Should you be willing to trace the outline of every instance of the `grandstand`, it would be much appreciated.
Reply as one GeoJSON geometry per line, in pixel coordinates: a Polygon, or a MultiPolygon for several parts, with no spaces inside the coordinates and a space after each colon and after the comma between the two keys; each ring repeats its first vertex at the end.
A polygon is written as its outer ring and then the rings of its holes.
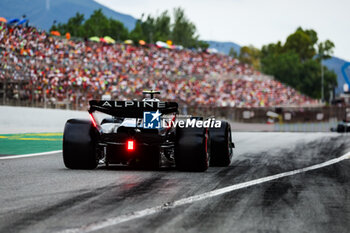
{"type": "Polygon", "coordinates": [[[202,51],[182,50],[159,48],[155,45],[137,46],[122,44],[109,44],[98,42],[69,40],[62,38],[50,36],[47,32],[31,27],[16,26],[12,27],[2,24],[0,31],[0,92],[1,104],[50,107],[65,107],[75,109],[85,108],[89,99],[109,96],[114,99],[140,98],[143,89],[157,89],[162,91],[161,98],[167,100],[175,100],[190,106],[235,107],[265,107],[288,106],[309,106],[317,104],[318,102],[297,92],[296,90],[270,78],[267,78],[248,65],[240,63],[237,59],[221,54],[202,51]]]}

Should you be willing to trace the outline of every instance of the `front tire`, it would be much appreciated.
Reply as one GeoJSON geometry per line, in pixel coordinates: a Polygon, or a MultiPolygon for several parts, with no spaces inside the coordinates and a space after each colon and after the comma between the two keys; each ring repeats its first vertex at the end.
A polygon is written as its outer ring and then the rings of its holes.
{"type": "Polygon", "coordinates": [[[66,123],[64,131],[63,140],[63,160],[66,167],[70,169],[92,169],[96,168],[98,164],[98,160],[96,154],[96,130],[92,124],[89,120],[73,119],[69,119],[66,123]]]}

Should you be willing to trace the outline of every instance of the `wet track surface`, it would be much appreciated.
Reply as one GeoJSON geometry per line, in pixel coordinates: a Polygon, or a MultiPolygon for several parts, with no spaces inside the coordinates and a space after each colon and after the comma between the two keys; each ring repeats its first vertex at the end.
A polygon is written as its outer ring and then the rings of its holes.
{"type": "MultiPolygon", "coordinates": [[[[7,160],[0,160],[0,232],[54,232],[79,227],[106,219],[120,216],[206,192],[252,180],[321,163],[340,156],[349,151],[350,136],[326,133],[234,133],[233,137],[236,147],[234,158],[230,167],[220,168],[210,168],[204,173],[194,173],[180,172],[170,168],[157,171],[139,171],[117,166],[107,168],[102,166],[92,171],[71,170],[65,169],[60,154],[7,160]]],[[[350,232],[350,160],[347,159],[336,164],[315,170],[263,183],[184,205],[103,228],[97,232],[350,232]]]]}

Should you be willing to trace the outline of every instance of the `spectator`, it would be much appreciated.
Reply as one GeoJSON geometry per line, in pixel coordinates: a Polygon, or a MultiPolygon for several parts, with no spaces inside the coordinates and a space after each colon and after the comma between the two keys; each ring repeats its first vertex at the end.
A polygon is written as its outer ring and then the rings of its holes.
{"type": "Polygon", "coordinates": [[[36,101],[48,100],[52,102],[67,100],[73,103],[86,103],[87,99],[95,98],[99,99],[107,93],[116,99],[136,98],[142,95],[142,89],[156,89],[162,91],[161,98],[185,103],[189,106],[266,107],[285,105],[302,105],[315,104],[316,101],[302,95],[292,88],[288,87],[273,79],[257,79],[252,77],[261,75],[248,65],[239,63],[237,59],[221,54],[212,54],[187,50],[177,50],[161,49],[154,46],[146,47],[138,47],[120,44],[109,45],[102,43],[75,41],[50,37],[44,32],[32,27],[8,27],[2,26],[0,30],[0,81],[9,80],[25,81],[26,84],[21,86],[21,91],[15,95],[23,100],[36,101]]]}

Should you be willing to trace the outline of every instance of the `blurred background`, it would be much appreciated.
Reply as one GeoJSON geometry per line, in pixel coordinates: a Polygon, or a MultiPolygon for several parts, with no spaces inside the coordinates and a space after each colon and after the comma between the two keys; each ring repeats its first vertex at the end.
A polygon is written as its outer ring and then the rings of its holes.
{"type": "Polygon", "coordinates": [[[263,4],[254,0],[247,4],[236,1],[223,1],[221,5],[209,0],[202,1],[166,3],[159,1],[136,1],[50,0],[1,0],[0,5],[0,105],[72,110],[87,110],[89,99],[142,99],[142,90],[148,89],[161,90],[161,100],[178,102],[182,114],[213,116],[230,121],[234,130],[247,131],[297,131],[301,132],[328,131],[342,121],[348,121],[350,117],[349,94],[349,55],[346,29],[340,26],[347,22],[345,16],[339,12],[346,8],[346,1],[341,1],[344,5],[330,9],[328,0],[314,2],[318,5],[296,1],[287,8],[284,1],[267,1],[263,4]],[[295,8],[299,9],[298,14],[292,14],[295,8]]]}

